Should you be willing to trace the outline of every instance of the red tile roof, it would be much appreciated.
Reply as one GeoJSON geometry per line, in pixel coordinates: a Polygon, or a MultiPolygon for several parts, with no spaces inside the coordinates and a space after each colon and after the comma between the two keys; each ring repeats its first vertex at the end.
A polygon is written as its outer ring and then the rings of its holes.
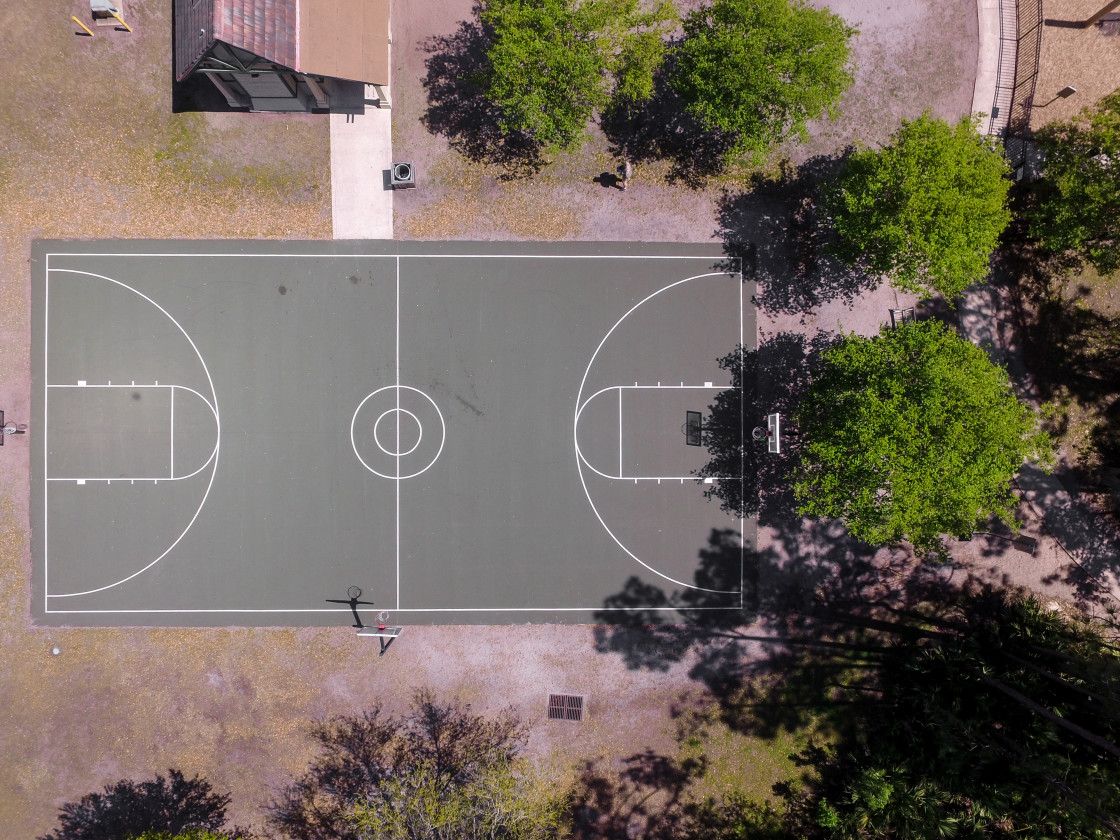
{"type": "Polygon", "coordinates": [[[269,61],[306,73],[387,85],[389,77],[389,0],[214,0],[212,37],[231,45],[244,49],[269,61]]]}

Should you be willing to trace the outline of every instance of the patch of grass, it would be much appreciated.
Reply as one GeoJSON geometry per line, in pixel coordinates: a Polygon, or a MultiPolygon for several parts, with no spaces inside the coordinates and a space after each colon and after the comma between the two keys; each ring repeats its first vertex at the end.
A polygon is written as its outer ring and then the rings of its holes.
{"type": "Polygon", "coordinates": [[[1120,272],[1102,276],[1090,266],[1067,260],[1052,260],[1053,267],[1043,266],[1024,281],[1028,289],[1027,361],[1045,398],[1055,404],[1048,421],[1048,429],[1058,442],[1063,457],[1080,469],[1089,485],[1108,481],[1106,473],[1120,460],[1120,272]]]}
{"type": "Polygon", "coordinates": [[[704,759],[707,770],[690,791],[693,799],[702,800],[709,797],[724,798],[737,791],[758,802],[774,798],[773,785],[786,781],[805,782],[804,771],[795,758],[812,742],[818,745],[829,741],[820,719],[812,717],[806,725],[794,730],[782,728],[772,737],[765,738],[744,734],[726,725],[718,704],[714,702],[692,710],[681,719],[679,741],[680,759],[704,759]]]}

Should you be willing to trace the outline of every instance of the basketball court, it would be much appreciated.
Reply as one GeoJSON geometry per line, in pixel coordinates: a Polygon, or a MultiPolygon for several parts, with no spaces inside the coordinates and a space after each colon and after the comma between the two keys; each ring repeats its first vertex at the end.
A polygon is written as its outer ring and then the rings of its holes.
{"type": "Polygon", "coordinates": [[[732,377],[716,363],[739,345],[757,346],[753,291],[715,246],[665,244],[186,241],[36,242],[32,255],[32,431],[33,618],[48,625],[348,625],[347,589],[359,586],[369,615],[389,609],[394,624],[590,623],[605,610],[669,610],[655,593],[690,592],[705,610],[740,611],[754,524],[723,513],[694,475],[708,460],[696,424],[732,377]],[[650,595],[621,605],[610,598],[624,589],[650,595]],[[711,544],[727,545],[729,532],[737,549],[712,558],[711,544]]]}

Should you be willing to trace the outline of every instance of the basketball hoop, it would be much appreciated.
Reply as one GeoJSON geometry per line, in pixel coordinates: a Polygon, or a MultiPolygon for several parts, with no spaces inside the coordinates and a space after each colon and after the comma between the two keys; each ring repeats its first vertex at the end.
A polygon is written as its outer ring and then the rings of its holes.
{"type": "Polygon", "coordinates": [[[681,430],[685,436],[687,445],[694,446],[702,446],[702,413],[698,411],[686,411],[686,422],[682,425],[681,430]]]}
{"type": "Polygon", "coordinates": [[[390,646],[401,633],[403,628],[399,626],[387,626],[391,614],[384,610],[377,613],[377,627],[362,627],[357,632],[358,637],[373,637],[378,638],[380,646],[379,656],[383,656],[390,646]]]}
{"type": "Polygon", "coordinates": [[[357,586],[350,586],[347,591],[347,594],[350,599],[355,600],[361,596],[362,592],[361,588],[357,586]]]}

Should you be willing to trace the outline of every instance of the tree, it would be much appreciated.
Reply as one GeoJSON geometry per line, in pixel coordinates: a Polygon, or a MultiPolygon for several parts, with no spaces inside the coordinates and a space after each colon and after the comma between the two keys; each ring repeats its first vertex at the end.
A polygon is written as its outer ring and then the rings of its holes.
{"type": "Polygon", "coordinates": [[[1120,91],[1103,99],[1095,111],[1084,110],[1073,122],[1047,125],[1038,131],[1035,138],[1045,158],[1044,176],[1035,187],[1036,200],[1028,215],[1031,233],[1048,251],[1059,252],[1070,250],[1078,252],[1101,273],[1110,273],[1120,268],[1120,91]]]}
{"type": "Polygon", "coordinates": [[[311,731],[321,753],[306,773],[286,788],[268,818],[276,829],[297,840],[362,840],[367,837],[407,838],[481,835],[468,833],[499,825],[508,837],[541,837],[556,810],[549,810],[516,757],[526,738],[526,728],[508,711],[490,720],[471,713],[469,705],[437,702],[428,690],[417,691],[410,711],[404,718],[385,713],[380,705],[358,716],[340,716],[316,724],[311,731]]]}
{"type": "Polygon", "coordinates": [[[549,796],[546,782],[536,777],[521,763],[509,762],[482,769],[457,785],[439,772],[433,762],[417,762],[381,784],[370,796],[356,805],[352,820],[363,840],[540,840],[559,837],[564,821],[564,797],[549,796]]]}
{"type": "Polygon", "coordinates": [[[994,365],[984,352],[936,320],[884,329],[872,339],[850,334],[824,353],[824,364],[795,415],[802,437],[793,480],[800,513],[814,517],[843,518],[852,534],[870,544],[896,544],[909,539],[919,551],[945,551],[941,536],[971,533],[991,515],[1016,528],[1010,480],[1027,459],[1047,465],[1052,457],[1049,437],[1039,429],[1037,413],[1017,398],[1003,369],[994,365]]]}
{"type": "Polygon", "coordinates": [[[687,110],[710,130],[734,136],[728,156],[748,155],[754,162],[760,160],[773,146],[793,136],[803,141],[807,136],[806,123],[825,114],[833,119],[839,98],[853,84],[849,39],[858,32],[828,9],[814,9],[800,0],[718,0],[692,12],[684,20],[685,39],[676,52],[676,62],[670,74],[670,86],[683,100],[687,110]]]}
{"type": "Polygon", "coordinates": [[[124,840],[148,832],[177,834],[197,830],[221,833],[225,824],[225,813],[230,801],[230,795],[214,793],[209,782],[197,776],[187,780],[179,770],[169,769],[167,779],[157,774],[154,779],[140,782],[121,780],[104,788],[103,792],[86,794],[77,802],[63,804],[59,818],[60,826],[39,840],[124,840]]]}
{"type": "Polygon", "coordinates": [[[865,713],[858,742],[839,743],[837,751],[819,767],[817,823],[827,838],[887,837],[914,838],[978,837],[982,836],[1100,840],[1120,834],[1116,818],[1120,809],[1120,654],[1100,624],[1044,608],[1035,598],[983,589],[958,598],[956,621],[936,621],[924,637],[899,638],[880,669],[878,709],[890,709],[890,714],[865,713]]]}
{"type": "Polygon", "coordinates": [[[653,75],[665,57],[665,34],[678,20],[671,2],[663,0],[650,10],[641,10],[638,0],[550,0],[483,0],[479,16],[491,35],[483,86],[488,99],[502,110],[502,131],[527,135],[548,150],[567,149],[577,146],[593,113],[611,101],[612,83],[623,101],[635,101],[652,95],[653,75]]]}
{"type": "Polygon", "coordinates": [[[843,172],[824,200],[840,241],[836,252],[852,264],[864,263],[873,271],[887,275],[894,287],[928,297],[938,291],[951,303],[965,288],[987,277],[990,257],[1011,218],[1007,205],[1009,167],[1000,150],[979,135],[976,122],[965,116],[955,127],[926,113],[914,121],[904,121],[890,144],[879,150],[856,151],[848,160],[843,172]]]}

